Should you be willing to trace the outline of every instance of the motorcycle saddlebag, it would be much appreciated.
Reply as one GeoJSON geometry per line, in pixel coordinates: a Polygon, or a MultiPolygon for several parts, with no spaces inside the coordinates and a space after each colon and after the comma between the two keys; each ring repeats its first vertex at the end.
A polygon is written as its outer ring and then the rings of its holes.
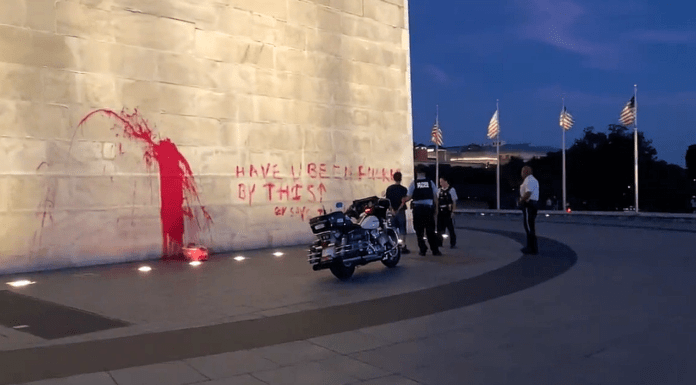
{"type": "Polygon", "coordinates": [[[350,225],[350,220],[345,217],[344,213],[340,212],[331,213],[312,218],[310,219],[309,223],[313,233],[315,234],[324,232],[336,229],[343,228],[350,225]]]}

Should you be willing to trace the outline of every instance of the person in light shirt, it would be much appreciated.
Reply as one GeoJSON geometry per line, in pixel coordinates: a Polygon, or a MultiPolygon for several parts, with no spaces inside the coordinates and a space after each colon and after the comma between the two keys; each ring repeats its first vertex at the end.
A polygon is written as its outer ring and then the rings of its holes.
{"type": "Polygon", "coordinates": [[[440,187],[438,197],[437,233],[440,238],[441,247],[443,242],[442,238],[446,229],[449,234],[450,248],[455,249],[457,240],[454,228],[454,223],[453,219],[455,214],[456,204],[458,197],[454,188],[449,183],[449,178],[445,176],[440,178],[440,187]]]}
{"type": "Polygon", "coordinates": [[[535,221],[538,209],[539,191],[539,184],[536,178],[532,175],[533,171],[530,166],[524,166],[521,171],[521,175],[524,180],[520,188],[520,197],[519,202],[523,212],[524,227],[527,235],[527,246],[521,250],[523,253],[536,255],[538,252],[538,247],[535,229],[535,221]]]}

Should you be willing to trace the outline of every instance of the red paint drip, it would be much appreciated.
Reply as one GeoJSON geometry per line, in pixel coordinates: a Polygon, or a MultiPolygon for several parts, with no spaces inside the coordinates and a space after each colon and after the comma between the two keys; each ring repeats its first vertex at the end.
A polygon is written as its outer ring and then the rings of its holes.
{"type": "Polygon", "coordinates": [[[197,188],[190,165],[171,140],[167,138],[156,140],[148,123],[136,110],[130,114],[124,111],[119,113],[106,109],[99,109],[88,114],[79,122],[78,127],[97,114],[102,114],[114,119],[117,123],[112,129],[120,128],[126,138],[142,142],[146,145],[144,159],[148,168],[152,167],[153,163],[157,162],[160,178],[161,214],[163,244],[162,249],[163,257],[169,258],[176,257],[183,257],[182,248],[184,244],[184,217],[195,219],[194,213],[188,202],[195,199],[199,204],[207,225],[212,224],[212,218],[207,211],[204,206],[200,205],[197,188]]]}

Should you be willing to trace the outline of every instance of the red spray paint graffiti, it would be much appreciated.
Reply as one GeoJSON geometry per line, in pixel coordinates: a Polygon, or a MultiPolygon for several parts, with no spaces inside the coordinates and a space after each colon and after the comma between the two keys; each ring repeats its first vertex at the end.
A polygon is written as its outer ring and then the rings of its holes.
{"type": "MultiPolygon", "coordinates": [[[[39,205],[37,215],[41,217],[41,227],[38,231],[34,231],[33,240],[36,243],[38,234],[38,240],[39,246],[42,242],[43,230],[46,225],[47,219],[53,224],[53,214],[52,214],[55,203],[56,192],[56,188],[54,184],[49,184],[44,200],[39,205]]],[[[40,171],[41,167],[44,166],[49,167],[49,164],[46,162],[41,162],[37,168],[37,171],[40,171]]]]}
{"type": "MultiPolygon", "coordinates": [[[[106,109],[99,109],[88,114],[79,122],[78,127],[97,114],[105,115],[115,120],[116,124],[112,129],[120,128],[126,138],[142,142],[146,145],[144,159],[149,169],[156,162],[159,170],[160,182],[162,236],[163,240],[162,253],[164,257],[181,257],[184,243],[184,217],[195,219],[194,213],[189,204],[193,198],[200,204],[197,188],[190,165],[171,140],[167,138],[156,140],[153,133],[146,120],[135,110],[130,114],[124,111],[119,113],[106,109]]],[[[208,213],[203,205],[199,205],[207,225],[212,224],[212,218],[208,213]]]]}

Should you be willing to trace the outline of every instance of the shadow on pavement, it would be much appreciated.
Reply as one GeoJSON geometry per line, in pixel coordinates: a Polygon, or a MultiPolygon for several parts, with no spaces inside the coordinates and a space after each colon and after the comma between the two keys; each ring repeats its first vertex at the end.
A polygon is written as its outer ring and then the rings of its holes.
{"type": "MultiPolygon", "coordinates": [[[[133,367],[261,347],[302,340],[410,319],[455,309],[490,300],[529,288],[554,278],[569,270],[577,262],[577,254],[566,245],[555,240],[539,237],[540,254],[536,256],[524,256],[507,265],[472,278],[421,290],[353,303],[257,319],[186,329],[61,345],[0,352],[0,384],[9,384],[133,367]]],[[[357,285],[374,280],[383,280],[398,277],[403,267],[360,274],[348,284],[357,285]]],[[[526,235],[515,232],[458,227],[507,237],[522,244],[526,235]]]]}

